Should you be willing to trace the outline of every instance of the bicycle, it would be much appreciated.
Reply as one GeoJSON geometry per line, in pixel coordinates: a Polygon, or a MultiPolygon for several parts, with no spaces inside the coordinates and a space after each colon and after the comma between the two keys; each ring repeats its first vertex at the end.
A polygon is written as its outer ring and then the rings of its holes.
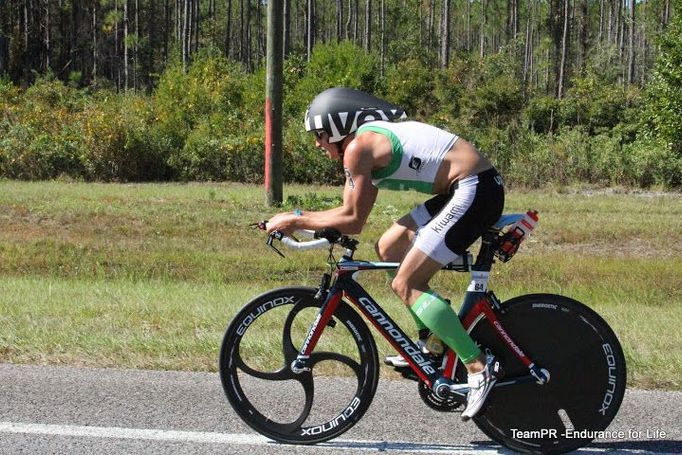
{"type": "MultiPolygon", "coordinates": [[[[221,346],[219,368],[224,391],[235,412],[254,430],[281,443],[314,444],[336,438],[358,422],[370,405],[378,384],[380,366],[375,341],[361,313],[410,365],[400,371],[404,377],[417,380],[420,397],[431,408],[445,412],[463,411],[468,390],[465,369],[452,350],[446,349],[442,355],[425,354],[355,279],[359,272],[396,269],[400,264],[354,260],[358,241],[331,229],[314,233],[315,239],[303,243],[274,231],[266,243],[281,255],[272,242],[277,240],[294,249],[328,249],[331,272],[324,274],[318,288],[293,286],[268,291],[247,303],[228,326],[221,346]],[[262,348],[275,342],[281,356],[275,359],[262,348]],[[346,250],[339,261],[332,256],[335,244],[346,250]]],[[[554,294],[529,294],[501,302],[487,286],[492,266],[499,254],[505,230],[524,215],[505,215],[484,235],[475,261],[469,252],[443,269],[471,273],[472,279],[459,314],[465,328],[481,347],[499,358],[506,374],[492,389],[486,407],[472,420],[488,437],[510,449],[523,452],[564,453],[586,445],[610,424],[622,403],[626,381],[626,366],[621,346],[612,329],[596,312],[574,299],[554,294]]]]}

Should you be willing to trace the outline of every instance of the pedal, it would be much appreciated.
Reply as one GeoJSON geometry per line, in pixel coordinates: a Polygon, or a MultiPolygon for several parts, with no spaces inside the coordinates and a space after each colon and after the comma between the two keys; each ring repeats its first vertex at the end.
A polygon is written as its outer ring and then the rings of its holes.
{"type": "Polygon", "coordinates": [[[493,373],[498,380],[502,379],[504,378],[506,373],[504,369],[498,360],[496,360],[493,365],[493,373]]]}
{"type": "Polygon", "coordinates": [[[486,357],[491,356],[495,357],[495,361],[492,365],[492,372],[498,380],[504,378],[505,374],[505,371],[501,364],[499,360],[488,348],[485,349],[486,357]]]}

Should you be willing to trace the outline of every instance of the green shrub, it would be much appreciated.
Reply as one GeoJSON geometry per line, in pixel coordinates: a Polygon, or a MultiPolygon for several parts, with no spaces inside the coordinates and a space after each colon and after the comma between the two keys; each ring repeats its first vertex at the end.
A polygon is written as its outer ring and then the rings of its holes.
{"type": "Polygon", "coordinates": [[[382,93],[382,88],[378,60],[374,54],[367,54],[359,47],[348,41],[338,43],[321,44],[316,46],[306,69],[305,74],[293,90],[286,94],[285,102],[288,106],[288,110],[295,116],[300,116],[302,122],[303,114],[315,95],[330,87],[339,86],[349,87],[375,94],[382,93]]]}
{"type": "Polygon", "coordinates": [[[508,55],[498,54],[482,58],[477,62],[472,62],[466,86],[466,94],[461,101],[461,115],[468,124],[474,125],[478,128],[486,128],[490,127],[503,128],[512,123],[518,123],[525,101],[519,80],[516,75],[515,64],[508,55]]]}
{"type": "Polygon", "coordinates": [[[185,75],[180,65],[173,66],[165,72],[154,95],[155,125],[156,137],[164,140],[168,167],[173,175],[183,180],[231,180],[247,182],[261,181],[263,177],[263,101],[264,87],[262,73],[249,76],[238,63],[230,62],[221,56],[208,52],[197,57],[185,75]]]}
{"type": "Polygon", "coordinates": [[[164,73],[154,94],[156,121],[163,134],[172,140],[174,147],[182,148],[186,139],[198,124],[213,120],[212,131],[229,132],[242,129],[245,117],[252,113],[244,109],[244,93],[246,92],[248,77],[239,64],[233,63],[218,55],[208,52],[199,55],[188,69],[186,75],[182,70],[182,66],[178,64],[170,66],[164,73]]]}
{"type": "Polygon", "coordinates": [[[631,159],[627,153],[627,149],[624,145],[624,134],[619,128],[615,128],[611,131],[605,132],[596,135],[590,138],[590,146],[592,149],[592,181],[606,185],[627,185],[632,183],[629,169],[631,166],[631,159]]]}
{"type": "Polygon", "coordinates": [[[561,126],[586,126],[591,133],[601,129],[610,129],[623,122],[628,121],[636,117],[631,110],[638,104],[639,97],[639,91],[632,87],[626,89],[620,83],[612,83],[594,73],[589,73],[584,76],[574,78],[565,98],[559,101],[559,122],[561,126]]]}
{"type": "Polygon", "coordinates": [[[72,177],[81,177],[83,170],[80,161],[80,132],[73,120],[83,108],[86,98],[79,92],[48,76],[37,80],[35,84],[23,92],[9,87],[7,83],[0,84],[2,116],[0,120],[0,171],[3,176],[20,179],[48,179],[64,175],[72,177]]]}
{"type": "Polygon", "coordinates": [[[190,134],[183,148],[174,152],[167,161],[178,177],[183,180],[216,181],[229,180],[250,183],[259,183],[263,181],[264,152],[264,145],[262,134],[243,135],[235,135],[228,138],[224,137],[215,137],[208,131],[207,127],[198,127],[190,134]]]}
{"type": "Polygon", "coordinates": [[[96,102],[91,103],[83,112],[80,119],[82,131],[82,153],[81,157],[85,171],[85,176],[88,180],[111,181],[143,181],[164,180],[170,175],[166,162],[169,151],[168,143],[159,132],[152,127],[154,120],[153,106],[150,99],[143,96],[101,93],[96,102]]]}
{"type": "Polygon", "coordinates": [[[552,159],[547,142],[546,137],[532,132],[529,132],[519,138],[512,157],[509,161],[507,166],[500,168],[506,183],[509,187],[519,186],[533,188],[541,187],[547,184],[552,165],[552,159]]]}
{"type": "Polygon", "coordinates": [[[641,187],[658,186],[666,187],[682,185],[682,157],[676,153],[665,143],[645,139],[628,144],[624,148],[624,152],[628,157],[630,165],[627,169],[630,179],[632,183],[641,187]]]}
{"type": "Polygon", "coordinates": [[[410,59],[398,63],[388,68],[386,73],[387,83],[387,93],[386,98],[402,107],[412,119],[427,119],[434,114],[437,107],[436,99],[434,93],[434,75],[432,70],[416,59],[410,59]]]}
{"type": "MultiPolygon", "coordinates": [[[[655,140],[662,146],[672,151],[674,156],[678,161],[682,156],[682,18],[682,14],[675,14],[664,35],[660,41],[660,54],[657,60],[652,78],[646,89],[646,107],[644,111],[643,120],[645,124],[644,135],[649,141],[655,140]]],[[[675,0],[676,12],[682,11],[682,1],[675,0]]]]}
{"type": "Polygon", "coordinates": [[[285,182],[314,183],[336,185],[343,183],[344,175],[340,164],[329,159],[324,152],[315,148],[313,135],[304,131],[303,127],[294,119],[285,130],[283,161],[283,174],[285,182]]]}
{"type": "Polygon", "coordinates": [[[537,133],[549,133],[556,129],[560,101],[552,96],[542,95],[538,95],[531,98],[523,110],[522,117],[523,121],[529,129],[537,133]]]}
{"type": "MultiPolygon", "coordinates": [[[[564,99],[524,93],[518,81],[519,65],[505,52],[481,58],[472,55],[456,56],[447,69],[435,70],[426,63],[431,57],[405,53],[399,63],[386,67],[386,78],[381,78],[377,57],[348,42],[325,44],[315,47],[310,63],[295,55],[285,62],[285,82],[283,171],[285,182],[342,184],[344,179],[341,167],[314,146],[314,138],[303,131],[303,113],[314,96],[328,87],[342,85],[368,91],[404,106],[411,118],[426,121],[453,131],[474,142],[502,171],[510,185],[538,186],[580,183],[682,186],[681,81],[679,69],[682,52],[675,41],[681,27],[675,24],[662,44],[666,54],[660,59],[654,79],[643,98],[637,89],[623,89],[611,68],[601,72],[601,65],[612,57],[610,48],[591,56],[585,71],[571,80],[564,99]]],[[[212,51],[200,52],[185,73],[179,64],[168,66],[153,94],[123,94],[102,88],[87,90],[70,87],[48,75],[24,91],[0,79],[0,177],[28,179],[72,178],[103,181],[186,180],[223,180],[263,182],[265,73],[263,67],[248,75],[239,63],[229,61],[212,51]]]]}
{"type": "Polygon", "coordinates": [[[435,98],[435,108],[439,110],[432,120],[436,125],[443,126],[452,121],[460,115],[462,102],[463,97],[467,96],[467,81],[470,64],[470,59],[465,56],[457,56],[451,60],[449,67],[440,70],[435,73],[434,82],[433,95],[435,98]]]}

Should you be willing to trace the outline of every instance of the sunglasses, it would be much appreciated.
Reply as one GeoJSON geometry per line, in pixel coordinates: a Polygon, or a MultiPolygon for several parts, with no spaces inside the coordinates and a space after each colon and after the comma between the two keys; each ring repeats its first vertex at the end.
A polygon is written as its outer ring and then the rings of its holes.
{"type": "Polygon", "coordinates": [[[321,139],[323,134],[326,134],[326,131],[321,129],[317,130],[313,130],[313,132],[315,135],[317,139],[321,139]]]}

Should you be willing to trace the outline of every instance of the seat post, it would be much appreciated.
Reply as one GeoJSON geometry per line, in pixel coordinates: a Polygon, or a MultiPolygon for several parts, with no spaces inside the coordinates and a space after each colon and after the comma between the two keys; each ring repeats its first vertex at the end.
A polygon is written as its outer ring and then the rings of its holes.
{"type": "Polygon", "coordinates": [[[487,285],[488,277],[494,262],[494,246],[498,231],[492,230],[485,233],[482,237],[481,247],[478,253],[476,260],[471,269],[472,281],[465,295],[462,306],[458,314],[459,318],[463,321],[467,315],[481,298],[485,298],[488,292],[487,285]]]}
{"type": "Polygon", "coordinates": [[[491,271],[495,256],[495,240],[498,234],[497,231],[487,231],[482,237],[481,247],[480,248],[475,262],[471,269],[475,271],[488,272],[491,271]]]}

